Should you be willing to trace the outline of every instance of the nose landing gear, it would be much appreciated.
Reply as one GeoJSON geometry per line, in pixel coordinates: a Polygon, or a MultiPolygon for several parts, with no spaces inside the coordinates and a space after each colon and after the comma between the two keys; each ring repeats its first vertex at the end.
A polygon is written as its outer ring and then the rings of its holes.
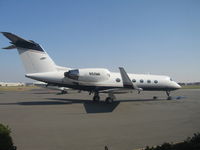
{"type": "Polygon", "coordinates": [[[170,95],[170,91],[166,91],[167,97],[168,95],[167,100],[171,100],[172,98],[170,95]]]}

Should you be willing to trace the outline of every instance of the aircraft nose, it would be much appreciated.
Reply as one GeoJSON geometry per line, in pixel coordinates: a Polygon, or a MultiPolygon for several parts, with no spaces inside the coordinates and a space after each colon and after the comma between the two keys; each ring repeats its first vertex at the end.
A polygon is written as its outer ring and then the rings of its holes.
{"type": "Polygon", "coordinates": [[[176,81],[174,85],[175,89],[180,89],[182,87],[177,83],[176,84],[176,81]]]}

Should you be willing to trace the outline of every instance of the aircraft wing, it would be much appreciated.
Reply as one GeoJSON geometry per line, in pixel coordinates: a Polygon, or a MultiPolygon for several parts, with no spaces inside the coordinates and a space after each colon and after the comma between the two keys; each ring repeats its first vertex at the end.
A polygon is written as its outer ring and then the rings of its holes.
{"type": "Polygon", "coordinates": [[[122,79],[124,88],[128,88],[135,89],[136,88],[131,81],[123,67],[119,67],[120,72],[122,79]]]}
{"type": "Polygon", "coordinates": [[[133,83],[126,72],[123,67],[119,67],[120,73],[122,78],[123,86],[122,88],[115,88],[101,91],[101,93],[107,93],[120,94],[133,92],[133,90],[137,90],[139,94],[143,89],[142,88],[138,88],[136,84],[133,83]]]}
{"type": "Polygon", "coordinates": [[[104,90],[100,91],[100,93],[107,93],[120,94],[130,93],[133,92],[133,89],[121,88],[116,88],[112,89],[104,90]]]}
{"type": "Polygon", "coordinates": [[[124,69],[123,67],[119,67],[120,72],[122,79],[123,83],[123,87],[125,88],[132,89],[140,91],[144,90],[142,88],[138,88],[136,84],[133,83],[130,79],[128,75],[124,69]]]}

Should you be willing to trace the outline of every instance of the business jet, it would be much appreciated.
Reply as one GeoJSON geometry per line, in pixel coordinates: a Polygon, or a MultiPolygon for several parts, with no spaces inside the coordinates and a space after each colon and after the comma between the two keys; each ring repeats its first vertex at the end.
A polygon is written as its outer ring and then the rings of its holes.
{"type": "Polygon", "coordinates": [[[97,102],[100,101],[100,93],[108,93],[108,96],[104,102],[111,103],[116,99],[115,94],[127,93],[131,91],[135,90],[139,93],[142,91],[165,91],[167,95],[167,99],[171,99],[170,92],[181,88],[181,86],[179,85],[168,76],[155,75],[145,74],[128,74],[123,67],[119,67],[119,72],[112,72],[107,69],[103,68],[89,68],[77,69],[58,66],[53,61],[42,47],[37,43],[31,40],[26,40],[18,36],[8,32],[1,32],[4,36],[10,40],[12,45],[7,47],[3,48],[8,50],[16,48],[24,65],[26,73],[26,77],[39,81],[49,83],[49,84],[61,87],[65,87],[89,92],[89,94],[94,94],[93,101],[97,102]]]}

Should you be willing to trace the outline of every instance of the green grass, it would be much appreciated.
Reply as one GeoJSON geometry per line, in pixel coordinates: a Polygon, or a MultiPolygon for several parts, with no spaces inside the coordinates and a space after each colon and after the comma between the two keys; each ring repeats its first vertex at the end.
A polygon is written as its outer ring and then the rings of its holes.
{"type": "Polygon", "coordinates": [[[199,150],[200,148],[200,133],[196,133],[198,134],[194,134],[193,137],[188,137],[185,141],[178,143],[165,143],[159,146],[158,144],[158,146],[150,147],[147,146],[144,150],[199,150]]]}
{"type": "Polygon", "coordinates": [[[184,85],[186,86],[182,86],[182,89],[200,89],[200,85],[184,85]]]}
{"type": "Polygon", "coordinates": [[[38,88],[39,87],[31,86],[8,86],[6,87],[0,86],[0,91],[27,91],[38,88]]]}

